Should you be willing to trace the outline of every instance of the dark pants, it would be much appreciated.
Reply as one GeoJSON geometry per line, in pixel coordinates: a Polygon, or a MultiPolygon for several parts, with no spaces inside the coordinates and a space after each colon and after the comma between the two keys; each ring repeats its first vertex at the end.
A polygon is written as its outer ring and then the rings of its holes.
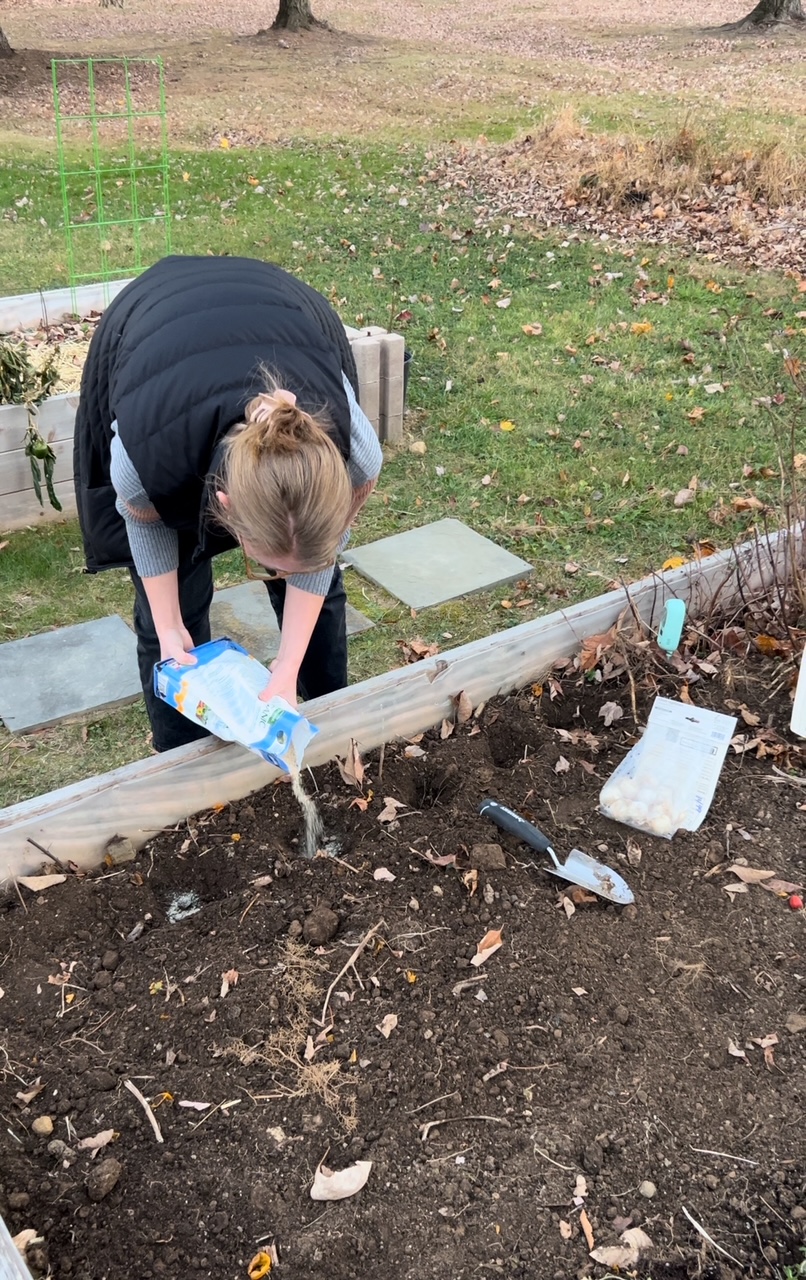
{"type": "MultiPolygon", "coordinates": [[[[347,681],[346,595],[340,571],[337,567],[300,669],[298,684],[299,697],[303,701],[346,687],[347,681]]],[[[160,648],[142,581],[133,569],[131,575],[135,589],[134,626],[136,632],[139,669],[155,748],[159,753],[210,735],[208,731],[195,724],[157,697],[153,689],[153,666],[160,658],[160,648]]],[[[180,543],[179,595],[182,618],[196,646],[211,639],[209,610],[213,595],[212,565],[209,559],[192,565],[192,550],[183,555],[180,543]]],[[[280,581],[266,584],[278,624],[282,628],[286,583],[280,581]]]]}

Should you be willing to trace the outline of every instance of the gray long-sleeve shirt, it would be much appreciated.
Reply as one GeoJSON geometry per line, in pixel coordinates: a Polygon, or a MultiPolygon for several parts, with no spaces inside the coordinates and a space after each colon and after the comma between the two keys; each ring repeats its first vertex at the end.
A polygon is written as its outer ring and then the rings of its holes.
{"type": "MultiPolygon", "coordinates": [[[[117,423],[112,423],[113,434],[111,446],[111,480],[117,495],[117,509],[125,521],[129,543],[136,570],[140,577],[154,577],[177,569],[179,560],[177,531],[166,526],[159,517],[117,432],[117,423]]],[[[350,456],[346,466],[354,489],[359,490],[379,476],[383,459],[381,448],[371,424],[357,402],[350,381],[343,374],[343,381],[350,409],[350,456]]],[[[290,574],[288,584],[315,595],[326,595],[329,589],[335,565],[313,573],[290,574]]],[[[348,529],[339,544],[339,551],[343,550],[349,540],[348,529]]]]}

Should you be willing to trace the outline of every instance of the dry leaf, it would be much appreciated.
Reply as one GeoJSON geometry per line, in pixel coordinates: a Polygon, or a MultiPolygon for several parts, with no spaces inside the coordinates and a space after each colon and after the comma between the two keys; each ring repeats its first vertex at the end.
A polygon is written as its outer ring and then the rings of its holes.
{"type": "Polygon", "coordinates": [[[623,710],[618,703],[611,701],[604,704],[600,709],[598,714],[604,721],[605,726],[609,727],[615,722],[623,717],[623,710]]]}
{"type": "Polygon", "coordinates": [[[574,1189],[574,1197],[582,1199],[588,1195],[588,1191],[587,1182],[583,1174],[577,1174],[574,1189]]]}
{"type": "Polygon", "coordinates": [[[596,1261],[608,1267],[625,1269],[633,1267],[640,1259],[641,1254],[653,1247],[652,1241],[641,1228],[635,1227],[624,1231],[620,1237],[622,1244],[611,1246],[602,1246],[590,1252],[590,1256],[596,1261]]]}
{"type": "Polygon", "coordinates": [[[37,1078],[34,1084],[26,1091],[19,1091],[15,1094],[15,1098],[24,1106],[28,1106],[44,1089],[45,1085],[41,1082],[41,1078],[37,1078]]]}
{"type": "Polygon", "coordinates": [[[105,1129],[93,1136],[82,1139],[78,1142],[77,1147],[80,1150],[89,1150],[93,1159],[98,1151],[110,1143],[117,1135],[113,1129],[105,1129]]]}
{"type": "Polygon", "coordinates": [[[312,1035],[308,1034],[306,1038],[306,1046],[303,1055],[305,1061],[310,1062],[314,1059],[316,1051],[312,1035]]]}
{"type": "Polygon", "coordinates": [[[574,903],[567,892],[562,892],[556,904],[557,908],[564,910],[568,920],[572,917],[575,912],[576,908],[574,903]]]}
{"type": "Polygon", "coordinates": [[[427,644],[419,637],[409,641],[400,640],[396,642],[401,649],[406,663],[413,663],[439,654],[439,645],[435,643],[427,644]]]}
{"type": "Polygon", "coordinates": [[[756,884],[774,877],[774,872],[769,870],[763,870],[736,864],[734,864],[727,868],[727,874],[733,874],[740,880],[746,884],[756,884]]]}
{"type": "Polygon", "coordinates": [[[470,962],[473,966],[478,967],[487,961],[502,945],[502,934],[501,930],[489,930],[478,944],[476,955],[473,956],[470,962]]]}
{"type": "Polygon", "coordinates": [[[564,1220],[560,1220],[559,1224],[559,1228],[562,1239],[566,1240],[570,1240],[572,1236],[572,1228],[570,1223],[564,1220]]]}
{"type": "Polygon", "coordinates": [[[626,849],[627,860],[630,866],[636,867],[640,865],[642,854],[641,848],[634,839],[628,839],[626,849]]]}
{"type": "Polygon", "coordinates": [[[372,1161],[358,1161],[342,1171],[334,1172],[322,1164],[317,1168],[310,1192],[311,1199],[318,1201],[337,1201],[354,1195],[366,1184],[372,1165],[372,1161]]]}
{"type": "Polygon", "coordinates": [[[554,772],[557,774],[563,773],[569,771],[570,767],[570,763],[564,756],[560,756],[557,761],[554,767],[554,772]]]}
{"type": "Polygon", "coordinates": [[[573,561],[570,561],[565,564],[564,569],[565,573],[572,577],[580,571],[580,565],[573,561]]]}
{"type": "Polygon", "coordinates": [[[594,1245],[594,1236],[591,1224],[584,1207],[580,1212],[579,1217],[580,1224],[584,1233],[589,1251],[593,1249],[594,1245]]]}
{"type": "Polygon", "coordinates": [[[388,1039],[392,1031],[398,1026],[398,1015],[392,1013],[385,1015],[381,1023],[377,1025],[377,1028],[385,1039],[388,1039]]]}
{"type": "Polygon", "coordinates": [[[27,1249],[33,1242],[39,1238],[36,1230],[28,1228],[21,1231],[12,1238],[12,1244],[16,1247],[20,1254],[24,1257],[27,1249]]]}
{"type": "Polygon", "coordinates": [[[385,867],[378,867],[373,874],[373,879],[377,881],[382,881],[393,882],[397,877],[385,867]]]}
{"type": "Polygon", "coordinates": [[[225,998],[232,986],[236,986],[239,978],[239,973],[235,968],[222,972],[221,976],[221,980],[220,998],[225,998]]]}
{"type": "Polygon", "coordinates": [[[337,758],[336,762],[343,781],[348,785],[353,785],[360,788],[363,783],[365,772],[364,766],[355,740],[351,739],[347,756],[343,762],[337,758]]]}
{"type": "Polygon", "coordinates": [[[639,336],[649,334],[653,329],[653,325],[649,322],[637,322],[631,324],[630,329],[633,334],[639,336]]]}
{"type": "Polygon", "coordinates": [[[389,823],[394,821],[397,816],[397,811],[406,807],[404,803],[397,800],[392,797],[384,797],[384,807],[378,816],[379,823],[389,823]]]}
{"type": "Polygon", "coordinates": [[[801,883],[790,882],[773,876],[771,879],[765,880],[759,882],[760,887],[781,897],[788,897],[790,894],[802,891],[803,887],[801,883]]]}
{"type": "Polygon", "coordinates": [[[369,804],[369,799],[365,797],[360,796],[354,798],[350,803],[349,808],[356,808],[362,812],[366,812],[369,804]]]}
{"type": "Polygon", "coordinates": [[[37,876],[21,876],[17,877],[17,883],[21,884],[33,892],[40,892],[58,884],[65,882],[67,878],[65,874],[46,874],[37,876]]]}
{"type": "Polygon", "coordinates": [[[740,894],[744,894],[748,892],[748,885],[742,881],[739,881],[723,886],[723,889],[730,897],[732,903],[736,895],[740,894]]]}
{"type": "Polygon", "coordinates": [[[418,744],[408,745],[404,750],[404,757],[411,759],[424,757],[427,753],[418,744]]]}
{"type": "Polygon", "coordinates": [[[454,730],[454,722],[447,719],[443,719],[440,729],[440,738],[444,740],[451,736],[454,730]]]}
{"type": "Polygon", "coordinates": [[[727,1047],[729,1055],[742,1059],[748,1059],[745,1050],[738,1046],[735,1041],[729,1038],[727,1047]]]}
{"type": "Polygon", "coordinates": [[[522,331],[528,336],[542,336],[543,328],[542,324],[536,322],[533,323],[522,325],[522,331]]]}
{"type": "Polygon", "coordinates": [[[198,1111],[203,1111],[208,1109],[212,1105],[208,1102],[189,1100],[180,1100],[177,1105],[181,1107],[198,1111]]]}
{"type": "Polygon", "coordinates": [[[461,691],[459,694],[454,696],[453,700],[456,705],[457,710],[456,715],[456,722],[460,725],[464,724],[471,718],[473,711],[472,703],[465,691],[461,691]]]}
{"type": "Polygon", "coordinates": [[[680,508],[688,504],[694,500],[695,494],[695,490],[687,487],[678,491],[674,498],[674,507],[680,508]]]}
{"type": "Polygon", "coordinates": [[[596,895],[590,893],[581,886],[573,885],[568,887],[564,892],[571,900],[575,906],[588,905],[594,905],[598,904],[599,900],[596,895]]]}

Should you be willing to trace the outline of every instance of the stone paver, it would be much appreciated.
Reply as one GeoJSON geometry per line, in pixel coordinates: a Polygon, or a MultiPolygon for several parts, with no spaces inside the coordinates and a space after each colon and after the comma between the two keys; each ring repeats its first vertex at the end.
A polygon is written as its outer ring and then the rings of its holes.
{"type": "MultiPolygon", "coordinates": [[[[279,649],[280,635],[265,587],[260,582],[246,582],[215,592],[210,611],[211,631],[213,638],[227,636],[239,643],[258,660],[265,662],[274,659],[279,649]]],[[[375,624],[348,603],[347,608],[347,636],[365,631],[375,624]]]]}
{"type": "Polygon", "coordinates": [[[136,656],[136,640],[133,632],[119,615],[108,617],[0,644],[0,718],[9,730],[16,733],[30,732],[88,712],[108,710],[136,700],[142,694],[136,656]]]}
{"type": "Polygon", "coordinates": [[[443,520],[343,552],[342,558],[366,578],[409,606],[418,609],[439,604],[522,577],[532,572],[532,566],[455,519],[443,520]]]}

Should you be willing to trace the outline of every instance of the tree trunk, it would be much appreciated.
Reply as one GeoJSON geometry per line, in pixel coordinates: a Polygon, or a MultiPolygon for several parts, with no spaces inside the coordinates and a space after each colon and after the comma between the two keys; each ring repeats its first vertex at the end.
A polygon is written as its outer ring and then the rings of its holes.
{"type": "Polygon", "coordinates": [[[13,56],[14,52],[1,26],[0,28],[0,58],[4,58],[13,56]]]}
{"type": "Polygon", "coordinates": [[[273,30],[283,29],[293,32],[310,29],[314,27],[328,28],[328,24],[315,18],[311,11],[311,0],[279,0],[279,6],[277,14],[272,25],[273,30]]]}
{"type": "Polygon", "coordinates": [[[726,29],[741,31],[765,27],[787,22],[806,22],[806,17],[802,5],[802,0],[759,0],[754,9],[737,23],[726,24],[726,29]]]}

